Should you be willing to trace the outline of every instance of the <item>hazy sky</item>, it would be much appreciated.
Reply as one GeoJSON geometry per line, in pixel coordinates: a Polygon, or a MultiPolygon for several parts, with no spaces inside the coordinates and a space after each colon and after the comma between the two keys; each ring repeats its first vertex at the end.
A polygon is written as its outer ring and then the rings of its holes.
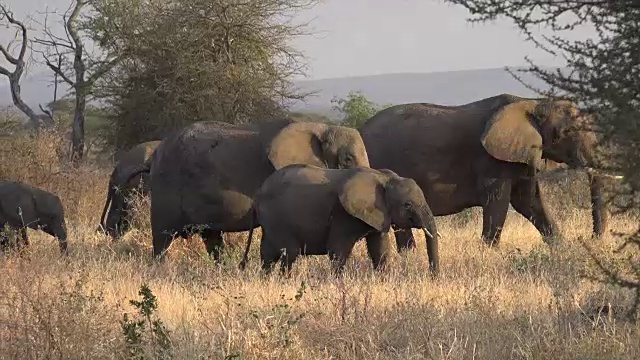
{"type": "MultiPolygon", "coordinates": [[[[317,34],[297,39],[295,45],[307,55],[309,63],[308,77],[313,79],[378,74],[394,72],[431,72],[522,65],[527,54],[542,65],[562,65],[561,61],[535,48],[532,44],[525,42],[519,32],[506,20],[484,25],[473,25],[466,22],[467,13],[465,9],[445,3],[441,0],[324,0],[320,5],[300,15],[303,20],[314,18],[311,27],[317,34]]],[[[19,18],[47,7],[67,8],[70,0],[4,0],[19,18]]],[[[13,33],[2,26],[0,30],[0,39],[4,44],[13,33]]]]}

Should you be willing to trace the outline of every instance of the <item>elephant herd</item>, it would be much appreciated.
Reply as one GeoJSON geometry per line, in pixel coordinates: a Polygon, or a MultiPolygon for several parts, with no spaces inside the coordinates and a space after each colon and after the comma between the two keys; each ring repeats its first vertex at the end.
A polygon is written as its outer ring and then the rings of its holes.
{"type": "MultiPolygon", "coordinates": [[[[600,238],[606,230],[607,217],[601,192],[603,174],[593,170],[596,133],[587,127],[593,124],[593,115],[582,111],[571,101],[546,98],[525,98],[503,94],[458,106],[446,106],[424,103],[395,105],[379,112],[358,129],[329,124],[284,119],[238,125],[216,122],[196,122],[160,140],[139,144],[120,156],[110,178],[107,196],[99,226],[115,239],[127,230],[128,199],[133,189],[141,183],[143,192],[150,194],[153,256],[161,259],[176,236],[184,238],[199,233],[209,254],[218,262],[224,247],[222,232],[251,231],[241,267],[245,266],[254,227],[262,226],[260,254],[265,272],[281,259],[281,271],[289,270],[297,256],[329,254],[336,271],[341,271],[356,241],[364,237],[373,266],[377,268],[386,262],[386,234],[394,230],[398,252],[415,247],[412,229],[421,229],[425,234],[430,270],[437,275],[439,234],[434,217],[454,214],[471,207],[482,207],[483,218],[482,239],[490,246],[498,243],[509,205],[532,223],[550,246],[558,239],[558,229],[545,204],[537,179],[545,159],[588,171],[590,183],[594,235],[600,238]]],[[[30,198],[34,204],[15,205],[16,198],[3,183],[0,187],[0,225],[22,226],[15,209],[38,212],[48,205],[50,211],[62,209],[55,195],[45,196],[33,188],[30,198]]],[[[40,216],[40,225],[66,245],[66,231],[55,232],[43,219],[55,219],[54,223],[64,228],[64,218],[40,216]]]]}

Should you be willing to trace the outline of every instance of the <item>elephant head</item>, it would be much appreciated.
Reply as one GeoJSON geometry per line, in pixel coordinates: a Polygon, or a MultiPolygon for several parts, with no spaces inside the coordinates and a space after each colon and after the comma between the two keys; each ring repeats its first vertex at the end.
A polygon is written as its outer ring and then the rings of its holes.
{"type": "Polygon", "coordinates": [[[308,122],[294,122],[283,128],[271,141],[268,147],[268,157],[276,170],[291,164],[305,164],[334,169],[361,167],[369,167],[369,161],[365,146],[359,132],[355,129],[342,126],[308,122]]]}
{"type": "Polygon", "coordinates": [[[343,208],[351,215],[359,219],[380,232],[388,232],[392,224],[401,229],[408,229],[417,228],[423,230],[426,238],[430,269],[434,275],[438,273],[438,232],[434,216],[428,204],[421,189],[413,179],[400,177],[391,171],[384,169],[377,173],[371,172],[359,172],[347,180],[339,191],[339,200],[343,208]]]}
{"type": "Polygon", "coordinates": [[[125,229],[120,228],[123,219],[128,210],[127,198],[131,193],[130,189],[117,188],[115,185],[111,190],[111,194],[112,194],[109,211],[104,217],[104,222],[101,222],[107,235],[115,239],[119,238],[121,236],[125,229]]]}
{"type": "MultiPolygon", "coordinates": [[[[481,137],[481,143],[489,154],[495,158],[503,161],[528,164],[533,174],[544,168],[543,158],[568,165],[572,168],[590,169],[594,160],[593,152],[597,141],[595,132],[588,127],[592,125],[592,116],[580,111],[575,103],[567,100],[558,100],[546,99],[527,99],[510,103],[500,108],[492,114],[481,137]]],[[[601,198],[601,183],[598,176],[594,177],[590,172],[594,227],[594,232],[599,238],[603,235],[606,225],[604,204],[601,198]]]]}
{"type": "Polygon", "coordinates": [[[59,243],[59,249],[63,255],[68,255],[68,235],[64,212],[60,199],[56,196],[44,196],[39,198],[38,205],[40,211],[38,214],[39,220],[37,225],[40,229],[42,231],[56,238],[59,243]]]}

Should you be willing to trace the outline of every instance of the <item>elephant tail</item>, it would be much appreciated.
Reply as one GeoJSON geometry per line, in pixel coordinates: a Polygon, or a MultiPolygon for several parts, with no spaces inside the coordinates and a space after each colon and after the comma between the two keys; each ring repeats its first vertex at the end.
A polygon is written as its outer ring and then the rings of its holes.
{"type": "Polygon", "coordinates": [[[244,270],[248,261],[248,256],[252,240],[254,230],[255,226],[257,223],[257,212],[255,202],[253,207],[252,205],[251,216],[251,220],[247,243],[243,257],[239,265],[240,270],[244,270]]]}

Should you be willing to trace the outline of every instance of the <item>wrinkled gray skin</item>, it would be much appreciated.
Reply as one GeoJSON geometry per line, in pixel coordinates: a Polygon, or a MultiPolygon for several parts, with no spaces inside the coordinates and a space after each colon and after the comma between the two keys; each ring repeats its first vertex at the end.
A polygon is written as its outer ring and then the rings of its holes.
{"type": "MultiPolygon", "coordinates": [[[[438,233],[434,217],[424,197],[423,193],[414,180],[400,177],[388,169],[376,170],[369,168],[329,169],[306,165],[291,165],[279,170],[267,178],[255,196],[254,211],[255,221],[261,224],[262,234],[260,249],[263,270],[270,272],[274,263],[281,260],[281,273],[290,272],[293,263],[299,255],[321,255],[328,254],[333,264],[334,271],[341,273],[355,243],[362,237],[366,237],[369,255],[376,269],[385,264],[388,251],[381,236],[390,230],[392,225],[409,231],[413,228],[422,229],[425,233],[431,271],[436,274],[438,270],[438,233]]],[[[251,230],[243,259],[240,266],[243,270],[246,264],[253,230],[251,230]]]]}
{"type": "Polygon", "coordinates": [[[172,242],[174,234],[185,238],[195,233],[200,234],[210,255],[218,262],[223,245],[222,232],[236,232],[250,230],[252,197],[265,179],[276,170],[290,164],[301,163],[331,168],[349,168],[357,166],[369,166],[367,154],[359,133],[356,129],[319,123],[301,122],[286,119],[236,126],[218,122],[201,122],[195,123],[164,139],[141,171],[150,171],[151,203],[151,217],[154,257],[161,258],[172,242]]]}
{"type": "MultiPolygon", "coordinates": [[[[588,115],[579,113],[575,104],[568,101],[541,99],[527,99],[504,94],[459,106],[446,106],[419,103],[394,106],[381,111],[370,119],[359,129],[366,145],[372,168],[389,168],[401,176],[413,178],[422,189],[431,208],[436,216],[450,215],[475,206],[483,207],[483,240],[490,245],[497,244],[504,224],[509,204],[532,223],[543,236],[544,241],[551,244],[558,234],[557,227],[549,215],[540,192],[536,174],[543,166],[544,158],[576,168],[592,166],[592,150],[596,141],[595,133],[577,129],[593,120],[588,115]]],[[[590,175],[593,211],[594,232],[599,238],[605,232],[607,218],[601,194],[601,177],[590,175]]],[[[398,250],[416,246],[411,233],[407,231],[395,232],[398,250]]]]}
{"type": "MultiPolygon", "coordinates": [[[[0,232],[6,225],[21,232],[18,247],[27,247],[29,243],[26,228],[39,229],[58,239],[60,251],[64,255],[68,255],[67,242],[67,232],[63,206],[58,196],[40,189],[23,183],[6,181],[0,181],[0,232]]],[[[0,248],[5,249],[9,246],[8,234],[0,234],[0,248]]]]}
{"type": "Polygon", "coordinates": [[[148,194],[149,190],[148,184],[149,180],[148,173],[142,173],[126,181],[128,176],[133,170],[140,168],[151,155],[160,142],[159,140],[141,143],[126,151],[121,153],[116,160],[117,163],[112,172],[109,182],[107,196],[100,221],[99,231],[104,230],[106,234],[116,240],[128,230],[129,226],[128,218],[129,214],[129,201],[136,188],[143,195],[148,194]]]}

